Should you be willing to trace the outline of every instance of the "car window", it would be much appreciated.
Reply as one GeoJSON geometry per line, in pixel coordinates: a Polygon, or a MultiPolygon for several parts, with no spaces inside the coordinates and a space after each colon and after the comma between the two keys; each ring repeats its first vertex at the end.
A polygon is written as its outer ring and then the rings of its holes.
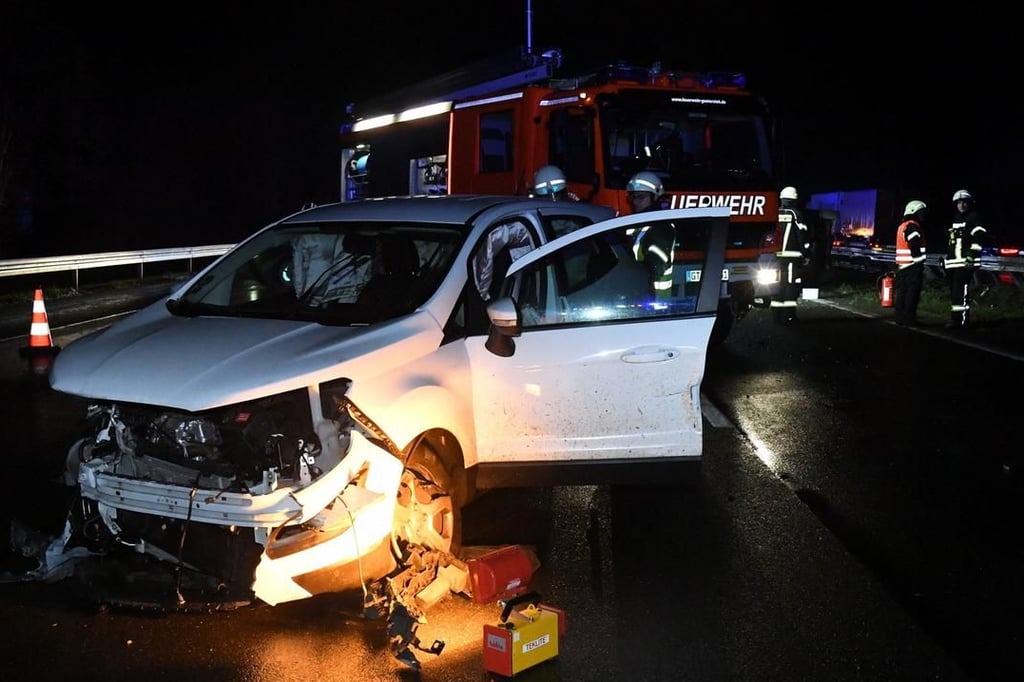
{"type": "MultiPolygon", "coordinates": [[[[512,262],[537,246],[540,242],[531,224],[524,216],[504,220],[492,227],[475,251],[471,261],[471,276],[482,300],[489,301],[496,298],[501,289],[505,274],[512,262]]],[[[587,216],[551,212],[545,210],[538,213],[547,242],[593,223],[593,219],[587,216]]]]}
{"type": "Polygon", "coordinates": [[[551,239],[556,238],[585,226],[592,224],[592,220],[584,216],[572,215],[544,215],[542,218],[545,228],[551,239]]]}
{"type": "Polygon", "coordinates": [[[471,260],[471,276],[482,301],[488,301],[496,297],[501,288],[506,273],[512,262],[537,246],[540,241],[524,217],[516,217],[500,222],[490,228],[475,250],[471,260]]]}
{"type": "MultiPolygon", "coordinates": [[[[624,227],[599,233],[576,241],[556,250],[524,268],[508,283],[505,291],[515,298],[521,311],[523,329],[569,324],[580,324],[695,314],[697,308],[703,262],[710,233],[707,224],[689,220],[684,236],[687,252],[667,247],[673,254],[673,266],[668,271],[670,280],[661,292],[659,281],[665,278],[665,267],[658,271],[652,268],[638,245],[642,237],[635,227],[624,227]]],[[[675,235],[677,231],[674,223],[666,221],[651,221],[646,227],[652,233],[675,235]]]]}

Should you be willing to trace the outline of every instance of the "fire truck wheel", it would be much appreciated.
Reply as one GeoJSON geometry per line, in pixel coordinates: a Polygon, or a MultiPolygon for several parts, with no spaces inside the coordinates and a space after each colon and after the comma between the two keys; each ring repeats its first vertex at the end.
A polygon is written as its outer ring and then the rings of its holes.
{"type": "Polygon", "coordinates": [[[461,547],[462,526],[461,509],[456,496],[457,472],[452,472],[429,442],[421,442],[412,453],[403,472],[399,487],[395,516],[395,531],[399,539],[405,542],[457,555],[461,547]]]}

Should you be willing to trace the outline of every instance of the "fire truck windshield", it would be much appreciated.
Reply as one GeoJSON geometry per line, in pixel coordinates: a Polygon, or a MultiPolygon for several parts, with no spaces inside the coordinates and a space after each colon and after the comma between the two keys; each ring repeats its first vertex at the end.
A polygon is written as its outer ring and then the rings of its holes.
{"type": "Polygon", "coordinates": [[[642,169],[656,172],[662,179],[666,190],[701,189],[760,188],[770,181],[772,172],[771,153],[764,113],[754,98],[699,93],[691,95],[678,92],[628,90],[604,96],[599,106],[608,188],[623,189],[631,176],[642,169]]]}

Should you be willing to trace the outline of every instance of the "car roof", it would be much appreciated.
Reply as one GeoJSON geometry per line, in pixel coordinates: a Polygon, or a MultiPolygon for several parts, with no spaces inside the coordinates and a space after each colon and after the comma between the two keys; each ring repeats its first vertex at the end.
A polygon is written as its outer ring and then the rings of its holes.
{"type": "MultiPolygon", "coordinates": [[[[412,196],[375,198],[317,206],[292,215],[282,220],[282,224],[346,220],[414,221],[465,225],[485,210],[500,206],[528,209],[552,208],[553,203],[550,199],[533,198],[515,195],[423,195],[412,196]]],[[[558,202],[557,207],[567,213],[591,213],[585,207],[590,205],[571,202],[558,202]],[[574,210],[574,206],[580,206],[582,210],[574,210]]]]}

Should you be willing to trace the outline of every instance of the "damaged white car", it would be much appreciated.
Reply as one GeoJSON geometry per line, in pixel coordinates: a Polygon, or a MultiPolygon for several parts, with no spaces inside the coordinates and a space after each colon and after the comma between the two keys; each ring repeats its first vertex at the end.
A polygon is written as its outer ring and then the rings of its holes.
{"type": "Polygon", "coordinates": [[[604,206],[508,197],[443,196],[384,199],[320,206],[291,215],[255,233],[164,299],[111,326],[70,343],[57,357],[49,378],[53,389],[90,400],[89,432],[69,450],[68,473],[80,496],[70,516],[65,540],[96,552],[141,554],[188,573],[210,577],[219,590],[276,604],[324,593],[363,589],[406,568],[430,551],[458,557],[462,506],[487,487],[665,480],[665,468],[698,468],[702,450],[701,380],[720,293],[718,277],[701,277],[701,272],[722,273],[728,208],[686,209],[615,218],[604,206]],[[675,238],[670,291],[654,289],[659,279],[641,245],[647,230],[669,230],[675,238]]]}

